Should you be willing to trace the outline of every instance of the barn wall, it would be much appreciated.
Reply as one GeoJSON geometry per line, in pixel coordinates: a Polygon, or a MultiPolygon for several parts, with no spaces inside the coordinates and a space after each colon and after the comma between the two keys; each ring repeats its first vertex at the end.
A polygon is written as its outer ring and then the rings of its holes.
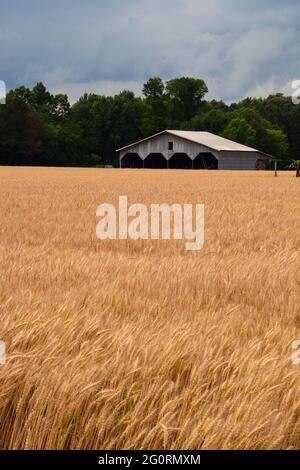
{"type": "Polygon", "coordinates": [[[219,151],[219,169],[228,170],[256,170],[256,163],[259,156],[257,152],[242,152],[236,151],[232,152],[228,151],[219,151]]]}
{"type": "Polygon", "coordinates": [[[171,158],[174,153],[186,153],[192,160],[201,152],[210,152],[214,154],[217,159],[218,157],[218,152],[211,151],[208,147],[195,143],[191,142],[170,134],[165,133],[154,137],[148,140],[129,147],[120,152],[120,158],[123,158],[124,155],[129,152],[132,153],[137,153],[143,160],[151,153],[162,153],[167,160],[171,158]],[[168,151],[168,142],[173,142],[173,151],[168,151]]]}

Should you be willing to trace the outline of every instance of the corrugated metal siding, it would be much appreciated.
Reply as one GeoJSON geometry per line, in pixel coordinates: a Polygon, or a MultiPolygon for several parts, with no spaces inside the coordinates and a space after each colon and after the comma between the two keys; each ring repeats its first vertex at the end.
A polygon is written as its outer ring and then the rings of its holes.
{"type": "Polygon", "coordinates": [[[256,170],[256,162],[259,157],[258,152],[234,152],[220,151],[219,154],[219,169],[224,170],[256,170]]]}

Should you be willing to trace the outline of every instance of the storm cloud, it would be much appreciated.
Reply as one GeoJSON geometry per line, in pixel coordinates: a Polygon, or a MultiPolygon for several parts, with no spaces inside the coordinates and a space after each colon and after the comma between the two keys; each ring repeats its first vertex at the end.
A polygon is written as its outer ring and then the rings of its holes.
{"type": "Polygon", "coordinates": [[[300,78],[300,8],[298,0],[243,0],[210,0],[210,2],[198,0],[98,0],[54,0],[50,2],[34,0],[16,0],[1,6],[0,19],[0,79],[5,81],[10,89],[22,84],[30,86],[41,80],[53,91],[68,93],[71,99],[75,101],[84,91],[113,94],[125,88],[140,93],[143,82],[151,76],[157,75],[167,79],[184,75],[202,78],[207,82],[211,97],[232,101],[248,96],[263,96],[278,91],[291,92],[290,83],[293,79],[300,78]]]}

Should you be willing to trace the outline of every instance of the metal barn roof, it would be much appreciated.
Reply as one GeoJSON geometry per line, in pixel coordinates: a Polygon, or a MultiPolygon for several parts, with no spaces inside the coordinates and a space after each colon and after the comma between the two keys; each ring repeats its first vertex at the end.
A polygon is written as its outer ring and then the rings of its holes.
{"type": "Polygon", "coordinates": [[[168,132],[171,134],[208,147],[215,150],[222,151],[250,151],[252,152],[257,150],[216,135],[209,132],[197,131],[184,131],[170,130],[166,132],[168,132]]]}
{"type": "Polygon", "coordinates": [[[183,139],[206,146],[214,150],[221,151],[228,151],[259,152],[258,150],[238,143],[208,132],[198,131],[192,131],[170,130],[165,130],[134,143],[123,147],[117,150],[117,152],[121,151],[132,146],[151,139],[164,133],[168,133],[183,139]]]}

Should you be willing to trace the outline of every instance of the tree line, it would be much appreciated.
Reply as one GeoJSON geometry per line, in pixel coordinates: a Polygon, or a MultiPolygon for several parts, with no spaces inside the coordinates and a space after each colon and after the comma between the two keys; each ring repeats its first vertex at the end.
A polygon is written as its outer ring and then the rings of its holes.
{"type": "Polygon", "coordinates": [[[290,97],[279,94],[271,95],[266,98],[246,98],[236,103],[226,104],[222,101],[205,99],[208,89],[204,80],[187,77],[176,78],[165,82],[160,77],[152,77],[143,85],[143,97],[136,97],[133,92],[126,90],[114,96],[103,96],[95,94],[85,94],[75,103],[71,105],[66,94],[52,95],[41,82],[31,89],[23,86],[9,92],[5,104],[0,106],[0,165],[78,166],[95,167],[110,164],[118,165],[115,152],[116,149],[165,129],[208,131],[257,149],[286,161],[282,166],[287,168],[290,161],[299,159],[300,151],[300,107],[293,104],[290,97]]]}

